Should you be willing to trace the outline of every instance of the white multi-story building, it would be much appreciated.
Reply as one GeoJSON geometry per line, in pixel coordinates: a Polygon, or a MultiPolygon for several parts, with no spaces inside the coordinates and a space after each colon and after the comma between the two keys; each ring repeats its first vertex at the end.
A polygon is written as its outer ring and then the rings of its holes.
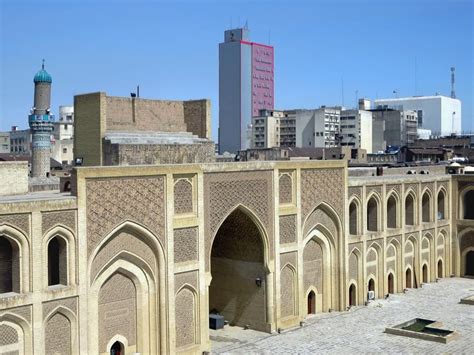
{"type": "Polygon", "coordinates": [[[10,132],[0,132],[0,153],[10,153],[10,132]]]}
{"type": "Polygon", "coordinates": [[[60,106],[58,118],[54,124],[53,135],[51,145],[51,157],[64,165],[72,165],[73,157],[74,120],[74,106],[60,106]]]}
{"type": "Polygon", "coordinates": [[[375,107],[386,107],[401,111],[412,110],[417,112],[418,120],[418,127],[431,130],[433,135],[440,135],[442,136],[461,133],[462,114],[461,107],[461,101],[458,99],[440,95],[434,96],[421,96],[400,98],[384,99],[375,100],[375,107]]]}
{"type": "Polygon", "coordinates": [[[260,110],[260,117],[254,117],[252,125],[252,148],[262,148],[285,147],[295,147],[296,141],[295,111],[260,110]]]}
{"type": "Polygon", "coordinates": [[[372,137],[373,133],[372,126],[372,113],[373,112],[361,109],[354,109],[350,110],[342,110],[340,116],[341,146],[347,146],[358,149],[365,149],[369,153],[373,153],[372,144],[372,137]]]}
{"type": "Polygon", "coordinates": [[[21,155],[30,155],[31,153],[32,135],[30,129],[19,130],[17,126],[12,126],[12,130],[10,132],[10,149],[11,153],[21,155]]]}
{"type": "Polygon", "coordinates": [[[340,146],[340,108],[335,108],[321,107],[320,109],[308,110],[295,110],[296,126],[296,147],[305,147],[328,148],[336,147],[340,146]]]}

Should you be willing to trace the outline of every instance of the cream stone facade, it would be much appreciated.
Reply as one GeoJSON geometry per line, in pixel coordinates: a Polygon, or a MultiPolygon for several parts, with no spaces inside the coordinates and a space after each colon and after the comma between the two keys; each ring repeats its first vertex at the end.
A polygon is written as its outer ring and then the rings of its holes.
{"type": "Polygon", "coordinates": [[[74,170],[71,193],[41,193],[0,197],[0,354],[80,354],[107,354],[119,346],[126,354],[199,353],[210,350],[209,330],[209,311],[217,311],[233,324],[268,332],[295,326],[311,313],[345,310],[351,305],[364,304],[372,290],[377,298],[444,277],[474,275],[474,177],[466,175],[396,175],[384,177],[349,178],[345,161],[283,161],[277,162],[222,163],[78,168],[74,170]]]}

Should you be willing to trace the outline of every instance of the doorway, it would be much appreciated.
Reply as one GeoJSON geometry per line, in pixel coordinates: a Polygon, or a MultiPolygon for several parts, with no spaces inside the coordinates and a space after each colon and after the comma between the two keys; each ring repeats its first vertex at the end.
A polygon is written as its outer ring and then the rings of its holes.
{"type": "Polygon", "coordinates": [[[316,312],[315,308],[316,302],[316,296],[313,290],[308,294],[307,301],[307,313],[308,315],[317,313],[316,312]]]}

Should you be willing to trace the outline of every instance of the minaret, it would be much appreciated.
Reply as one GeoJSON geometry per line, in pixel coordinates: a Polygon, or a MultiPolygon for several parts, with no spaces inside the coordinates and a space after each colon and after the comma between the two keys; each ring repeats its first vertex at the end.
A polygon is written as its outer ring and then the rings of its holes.
{"type": "Polygon", "coordinates": [[[31,177],[48,177],[50,170],[50,138],[53,127],[54,117],[50,112],[50,104],[52,77],[44,68],[44,60],[43,58],[42,69],[34,77],[35,90],[34,88],[34,105],[29,116],[29,124],[32,134],[32,168],[31,177]]]}

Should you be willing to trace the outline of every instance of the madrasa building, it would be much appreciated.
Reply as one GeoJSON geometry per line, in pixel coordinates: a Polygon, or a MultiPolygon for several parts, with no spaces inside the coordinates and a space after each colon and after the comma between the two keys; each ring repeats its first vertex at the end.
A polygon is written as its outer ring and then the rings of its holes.
{"type": "MultiPolygon", "coordinates": [[[[430,170],[430,174],[406,174],[406,168],[384,176],[352,177],[345,161],[269,161],[216,163],[210,135],[210,104],[208,100],[172,101],[111,97],[102,92],[75,96],[75,157],[77,165],[69,179],[62,179],[59,190],[32,192],[27,163],[21,162],[0,162],[0,353],[17,354],[113,354],[201,353],[210,351],[209,313],[219,313],[231,324],[270,333],[295,326],[313,313],[347,310],[351,306],[363,305],[369,298],[379,298],[449,276],[474,276],[474,175],[462,174],[462,167],[430,170]]],[[[38,146],[43,149],[50,118],[46,110],[31,114],[30,121],[42,134],[38,146]]],[[[44,154],[32,153],[35,183],[46,174],[44,154]]],[[[41,91],[43,98],[52,79],[42,72],[41,91]]]]}

